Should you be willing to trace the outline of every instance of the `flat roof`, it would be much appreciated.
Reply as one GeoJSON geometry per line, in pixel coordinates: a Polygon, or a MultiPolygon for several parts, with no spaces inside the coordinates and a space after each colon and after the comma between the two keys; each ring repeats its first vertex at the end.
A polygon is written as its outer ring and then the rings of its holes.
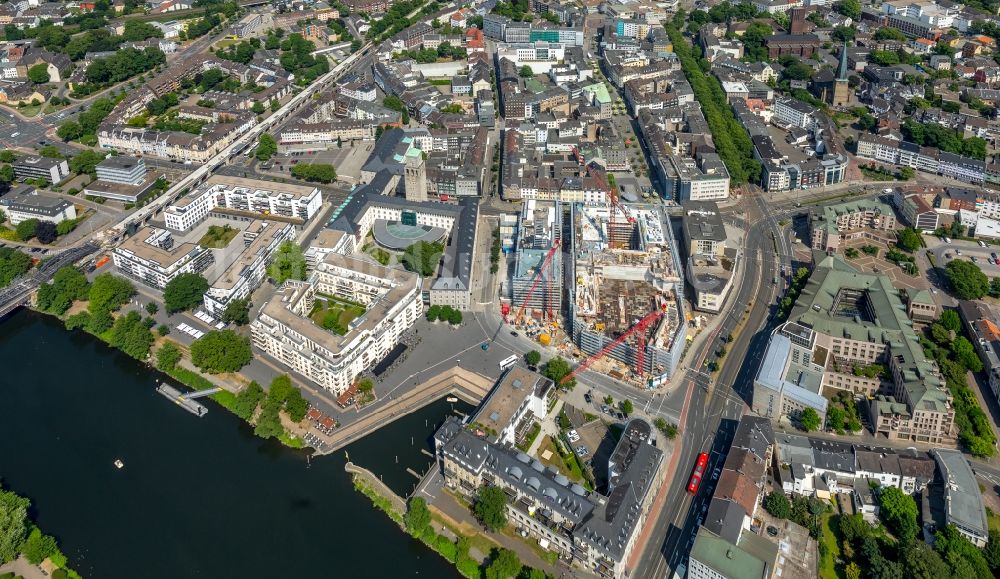
{"type": "Polygon", "coordinates": [[[936,449],[932,451],[941,468],[944,481],[944,493],[946,504],[947,522],[977,533],[984,538],[988,535],[988,522],[983,501],[976,478],[966,458],[958,450],[936,449]]]}
{"type": "Polygon", "coordinates": [[[542,390],[539,396],[543,396],[545,387],[554,387],[552,381],[537,373],[520,366],[514,365],[500,380],[480,407],[475,416],[474,421],[497,432],[508,426],[511,420],[526,397],[542,390]]]}

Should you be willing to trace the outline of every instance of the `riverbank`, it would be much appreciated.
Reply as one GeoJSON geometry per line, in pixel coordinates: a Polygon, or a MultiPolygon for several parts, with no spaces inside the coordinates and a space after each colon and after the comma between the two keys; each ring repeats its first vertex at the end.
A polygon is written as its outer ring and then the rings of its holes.
{"type": "Polygon", "coordinates": [[[26,579],[50,576],[54,579],[81,579],[80,575],[74,570],[68,567],[67,557],[61,551],[55,538],[45,534],[30,519],[28,513],[31,503],[29,499],[7,490],[0,486],[0,564],[0,573],[14,573],[26,579]]]}
{"type": "Polygon", "coordinates": [[[344,469],[351,474],[355,490],[368,498],[376,508],[386,514],[400,529],[432,550],[454,566],[460,574],[468,579],[477,579],[494,576],[533,579],[551,579],[555,576],[523,564],[515,553],[491,538],[473,529],[466,528],[435,508],[429,506],[423,498],[411,497],[408,501],[394,493],[369,471],[347,462],[344,469]]]}
{"type": "MultiPolygon", "coordinates": [[[[212,412],[200,419],[178,409],[155,392],[155,377],[146,366],[82,332],[66,332],[59,320],[23,309],[4,320],[0,329],[0,358],[18,362],[7,366],[0,388],[5,419],[0,422],[0,453],[4,488],[32,499],[31,517],[40,528],[57,538],[72,567],[87,579],[130,577],[173,579],[180,577],[310,577],[333,574],[349,577],[458,577],[455,567],[398,531],[400,527],[371,508],[370,501],[356,493],[344,470],[345,452],[308,461],[305,454],[253,435],[253,428],[226,412],[212,412]],[[120,470],[112,464],[119,458],[125,465],[120,470]]],[[[398,494],[410,489],[414,480],[408,469],[422,471],[428,467],[427,440],[452,410],[443,400],[382,428],[345,449],[355,463],[376,472],[398,494]]]]}

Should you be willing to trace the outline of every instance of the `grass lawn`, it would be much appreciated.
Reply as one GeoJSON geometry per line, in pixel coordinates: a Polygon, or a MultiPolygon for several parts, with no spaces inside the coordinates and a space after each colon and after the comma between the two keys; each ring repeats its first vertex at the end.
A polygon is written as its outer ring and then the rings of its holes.
{"type": "Polygon", "coordinates": [[[330,298],[317,300],[310,317],[314,323],[339,335],[345,335],[351,322],[356,318],[364,314],[365,310],[364,306],[330,298]]]}
{"type": "Polygon", "coordinates": [[[221,49],[225,49],[233,45],[237,44],[238,41],[234,39],[223,39],[215,43],[215,49],[217,50],[221,49]]]}
{"type": "Polygon", "coordinates": [[[820,539],[827,547],[827,553],[819,560],[819,575],[820,579],[843,579],[840,569],[837,568],[836,562],[841,556],[839,542],[837,536],[833,531],[832,522],[833,517],[838,516],[833,513],[825,513],[821,518],[821,535],[820,539]]]}
{"type": "Polygon", "coordinates": [[[556,446],[550,437],[546,436],[541,443],[537,452],[540,461],[544,464],[553,466],[573,481],[585,484],[585,479],[579,464],[577,461],[569,460],[564,460],[558,451],[556,446]],[[552,453],[548,460],[542,458],[546,450],[550,450],[552,453]]]}
{"type": "Polygon", "coordinates": [[[200,240],[199,245],[204,248],[219,249],[226,248],[239,232],[241,231],[228,225],[222,226],[212,225],[200,240]]]}
{"type": "Polygon", "coordinates": [[[987,510],[988,525],[990,530],[994,530],[1000,532],[1000,515],[994,513],[988,509],[987,510]]]}
{"type": "Polygon", "coordinates": [[[23,107],[16,107],[15,110],[20,114],[25,117],[33,117],[37,115],[41,109],[43,105],[41,104],[39,105],[27,105],[23,107]]]}

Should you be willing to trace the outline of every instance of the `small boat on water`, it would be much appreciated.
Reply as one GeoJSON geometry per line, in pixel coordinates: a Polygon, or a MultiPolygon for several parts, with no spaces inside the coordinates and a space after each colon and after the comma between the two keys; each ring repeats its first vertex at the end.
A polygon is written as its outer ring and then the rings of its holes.
{"type": "Polygon", "coordinates": [[[116,459],[114,462],[114,466],[118,469],[122,469],[124,466],[124,462],[120,459],[116,459]]]}
{"type": "Polygon", "coordinates": [[[446,400],[447,402],[452,403],[458,402],[458,398],[453,396],[450,396],[446,398],[446,400]]]}

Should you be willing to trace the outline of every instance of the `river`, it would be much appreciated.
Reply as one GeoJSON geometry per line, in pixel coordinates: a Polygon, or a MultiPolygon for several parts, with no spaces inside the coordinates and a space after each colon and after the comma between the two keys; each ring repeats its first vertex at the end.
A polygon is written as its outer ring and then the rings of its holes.
{"type": "MultiPolygon", "coordinates": [[[[3,366],[0,394],[0,474],[4,487],[32,499],[32,516],[43,530],[57,537],[71,564],[88,579],[205,577],[210,578],[384,577],[457,577],[451,564],[409,537],[351,486],[343,452],[307,462],[305,453],[254,437],[250,427],[211,401],[207,417],[196,418],[153,392],[159,374],[81,332],[68,333],[58,320],[23,310],[0,323],[0,362],[3,366]],[[126,464],[120,471],[112,465],[118,457],[126,464]]],[[[453,406],[442,401],[389,425],[346,449],[352,461],[384,476],[384,481],[403,495],[411,490],[416,479],[404,471],[408,466],[422,473],[431,459],[418,451],[453,406]]]]}

